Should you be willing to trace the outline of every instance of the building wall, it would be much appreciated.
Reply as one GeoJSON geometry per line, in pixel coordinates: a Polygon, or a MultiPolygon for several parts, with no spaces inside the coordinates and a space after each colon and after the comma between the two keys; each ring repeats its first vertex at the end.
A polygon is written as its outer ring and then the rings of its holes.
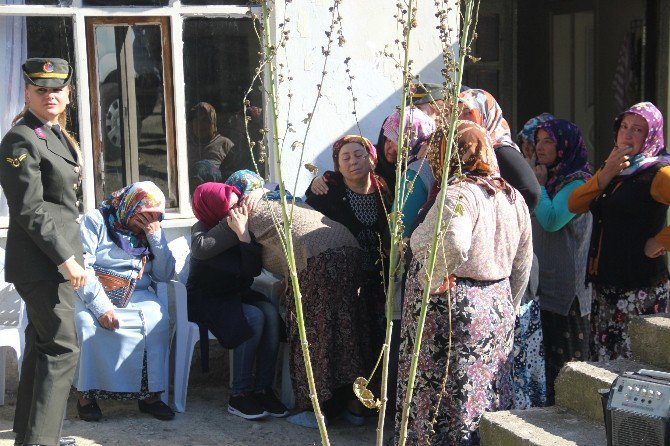
{"type": "MultiPolygon", "coordinates": [[[[596,125],[596,140],[599,144],[595,147],[597,167],[606,158],[613,146],[612,124],[614,119],[621,111],[616,107],[612,87],[612,83],[619,53],[624,35],[629,31],[631,21],[645,19],[645,0],[598,0],[596,4],[596,44],[595,59],[596,113],[595,121],[596,125]]],[[[655,98],[644,98],[653,101],[655,98]]]]}
{"type": "MultiPolygon", "coordinates": [[[[302,165],[307,162],[317,165],[320,173],[332,168],[331,147],[333,142],[345,134],[360,133],[353,110],[353,102],[344,60],[349,57],[358,121],[361,134],[376,142],[381,124],[400,102],[401,70],[395,67],[396,62],[382,54],[385,48],[397,55],[398,51],[394,41],[401,38],[401,29],[393,16],[396,12],[395,2],[368,1],[342,2],[340,8],[345,44],[340,48],[335,40],[326,68],[327,74],[322,87],[322,97],[318,104],[304,147],[304,160],[300,163],[300,150],[291,151],[291,146],[295,140],[302,141],[307,126],[302,122],[312,110],[317,91],[317,84],[322,83],[323,59],[321,48],[327,44],[326,32],[330,25],[329,8],[334,2],[325,0],[296,0],[287,4],[286,14],[289,18],[290,37],[282,58],[293,81],[280,84],[280,122],[283,132],[287,118],[296,131],[286,139],[282,165],[286,187],[301,196],[310,183],[312,176],[302,165]],[[289,113],[286,96],[290,92],[293,96],[289,113]],[[299,177],[294,191],[295,177],[299,177]]],[[[432,1],[419,2],[417,25],[410,37],[410,51],[414,71],[424,82],[442,82],[442,51],[436,27],[438,23],[432,1]]],[[[454,30],[458,26],[453,15],[449,24],[454,30]]],[[[283,17],[284,11],[279,9],[275,17],[283,17]]]]}

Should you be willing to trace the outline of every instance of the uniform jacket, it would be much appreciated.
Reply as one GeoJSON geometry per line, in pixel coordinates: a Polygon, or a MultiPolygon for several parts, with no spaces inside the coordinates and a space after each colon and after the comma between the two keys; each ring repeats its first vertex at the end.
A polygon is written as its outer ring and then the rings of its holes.
{"type": "Polygon", "coordinates": [[[0,143],[0,183],[7,198],[10,213],[6,249],[6,281],[14,283],[30,282],[43,280],[66,281],[56,267],[73,255],[79,264],[83,264],[83,249],[79,233],[77,193],[79,186],[79,164],[73,152],[61,142],[52,130],[31,113],[27,112],[24,118],[7,133],[0,143]]]}

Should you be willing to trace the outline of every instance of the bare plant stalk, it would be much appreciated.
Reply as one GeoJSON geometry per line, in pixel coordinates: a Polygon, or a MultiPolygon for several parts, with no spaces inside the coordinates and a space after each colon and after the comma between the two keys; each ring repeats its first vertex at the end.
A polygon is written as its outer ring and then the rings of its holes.
{"type": "Polygon", "coordinates": [[[393,313],[395,289],[395,284],[402,271],[399,248],[402,241],[402,223],[401,219],[404,202],[403,195],[400,190],[400,181],[404,156],[405,118],[405,111],[409,89],[410,76],[409,71],[410,62],[409,55],[411,30],[415,24],[414,18],[416,10],[413,4],[413,0],[409,0],[407,6],[407,19],[404,24],[403,33],[404,40],[403,84],[400,105],[400,118],[397,156],[396,161],[396,177],[393,208],[396,211],[390,214],[390,231],[391,243],[389,257],[389,278],[386,291],[386,324],[385,341],[383,347],[383,355],[380,396],[381,400],[377,429],[377,446],[383,446],[384,440],[384,427],[388,397],[388,372],[390,353],[390,347],[393,329],[393,313]]]}
{"type": "Polygon", "coordinates": [[[273,47],[270,29],[269,9],[267,0],[262,2],[262,13],[264,34],[266,50],[274,52],[274,56],[268,60],[267,68],[269,75],[269,101],[271,109],[273,143],[280,193],[280,198],[282,213],[282,227],[286,258],[294,296],[294,302],[296,310],[296,318],[305,366],[306,375],[310,392],[310,397],[321,437],[322,446],[329,446],[330,444],[326,427],[319,403],[312,369],[308,343],[306,335],[302,305],[302,299],[296,266],[291,229],[292,224],[289,214],[286,192],[282,175],[281,162],[282,155],[279,142],[279,130],[278,101],[276,87],[276,69],[274,57],[277,55],[273,47]]]}
{"type": "Polygon", "coordinates": [[[451,111],[449,118],[449,124],[440,193],[434,206],[438,206],[438,214],[426,269],[425,284],[423,291],[421,306],[410,365],[406,394],[402,407],[401,425],[399,435],[399,446],[406,445],[409,414],[409,410],[413,393],[422,338],[430,295],[432,278],[442,229],[442,219],[449,175],[449,167],[455,131],[455,125],[458,114],[458,95],[461,85],[464,66],[471,41],[471,34],[474,30],[472,26],[475,0],[465,0],[464,11],[459,43],[459,56],[457,69],[454,75],[456,79],[453,85],[451,111]]]}

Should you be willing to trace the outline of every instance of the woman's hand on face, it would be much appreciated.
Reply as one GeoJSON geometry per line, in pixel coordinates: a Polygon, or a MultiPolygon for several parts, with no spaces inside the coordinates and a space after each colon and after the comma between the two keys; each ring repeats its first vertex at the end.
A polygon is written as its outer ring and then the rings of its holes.
{"type": "Polygon", "coordinates": [[[248,221],[249,211],[247,206],[241,203],[240,205],[230,210],[229,214],[227,217],[227,222],[229,226],[237,235],[240,241],[249,243],[251,239],[248,228],[248,221]]]}
{"type": "Polygon", "coordinates": [[[75,290],[85,285],[87,280],[88,275],[83,267],[78,264],[74,257],[72,257],[62,264],[62,267],[70,283],[75,290]]]}
{"type": "Polygon", "coordinates": [[[313,181],[310,188],[311,192],[317,195],[323,195],[327,194],[329,189],[325,180],[324,176],[316,176],[313,181]]]}
{"type": "Polygon", "coordinates": [[[613,178],[617,176],[621,171],[630,166],[629,158],[629,154],[633,149],[630,147],[619,147],[615,146],[605,162],[605,164],[598,176],[598,185],[601,190],[605,188],[613,178]]]}
{"type": "Polygon", "coordinates": [[[534,151],[530,157],[523,156],[526,161],[530,166],[533,170],[537,163],[537,157],[534,151]]]}
{"type": "Polygon", "coordinates": [[[102,327],[113,331],[119,328],[119,321],[116,317],[115,313],[113,309],[111,309],[99,317],[98,321],[102,327]]]}
{"type": "Polygon", "coordinates": [[[667,250],[653,237],[648,239],[645,245],[644,251],[646,256],[650,258],[655,258],[665,254],[667,250]]]}
{"type": "Polygon", "coordinates": [[[249,214],[251,214],[256,206],[263,197],[265,193],[265,188],[261,188],[250,192],[241,199],[240,204],[242,206],[246,206],[249,214]]]}
{"type": "Polygon", "coordinates": [[[547,167],[544,165],[540,164],[535,166],[534,165],[533,169],[538,181],[542,186],[546,185],[548,174],[547,167]]]}
{"type": "Polygon", "coordinates": [[[153,234],[160,231],[161,227],[159,219],[160,214],[156,212],[146,212],[144,213],[137,213],[136,218],[137,224],[146,235],[153,234]]]}

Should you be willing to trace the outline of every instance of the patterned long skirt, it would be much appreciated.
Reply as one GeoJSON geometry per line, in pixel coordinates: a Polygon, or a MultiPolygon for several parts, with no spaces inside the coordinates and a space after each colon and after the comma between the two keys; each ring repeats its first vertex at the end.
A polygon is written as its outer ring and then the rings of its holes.
{"type": "MultiPolygon", "coordinates": [[[[505,410],[511,407],[513,398],[512,377],[512,349],[515,313],[508,279],[488,282],[457,278],[455,287],[443,294],[431,296],[426,319],[408,425],[408,445],[479,445],[478,429],[480,419],[485,411],[505,410]],[[451,324],[449,313],[449,299],[451,303],[451,324]],[[442,390],[448,363],[445,388],[442,390]],[[451,347],[449,337],[451,325],[451,347]]],[[[420,311],[422,291],[418,276],[421,264],[413,262],[409,269],[402,320],[398,396],[398,411],[396,417],[396,434],[400,429],[402,406],[405,396],[417,322],[420,311]]]]}
{"type": "MultiPolygon", "coordinates": [[[[308,260],[306,268],[298,273],[302,298],[303,315],[311,362],[319,403],[331,400],[335,391],[344,386],[351,386],[357,377],[364,376],[369,353],[369,330],[366,303],[359,295],[359,288],[361,283],[360,252],[358,248],[347,247],[328,251],[308,260]]],[[[292,286],[282,300],[286,309],[287,336],[290,349],[290,370],[296,401],[296,408],[302,410],[312,408],[297,323],[292,286]]]]}
{"type": "Polygon", "coordinates": [[[514,409],[525,409],[533,407],[544,407],[547,402],[547,384],[545,368],[545,353],[543,341],[544,338],[540,315],[540,307],[538,299],[534,299],[521,306],[515,323],[514,338],[514,371],[513,375],[514,391],[514,409]]]}
{"type": "Polygon", "coordinates": [[[666,279],[662,283],[648,288],[631,290],[605,286],[595,286],[591,316],[591,360],[599,361],[621,358],[627,358],[631,356],[628,328],[629,321],[631,316],[646,315],[666,312],[667,308],[669,286],[666,279]]]}

